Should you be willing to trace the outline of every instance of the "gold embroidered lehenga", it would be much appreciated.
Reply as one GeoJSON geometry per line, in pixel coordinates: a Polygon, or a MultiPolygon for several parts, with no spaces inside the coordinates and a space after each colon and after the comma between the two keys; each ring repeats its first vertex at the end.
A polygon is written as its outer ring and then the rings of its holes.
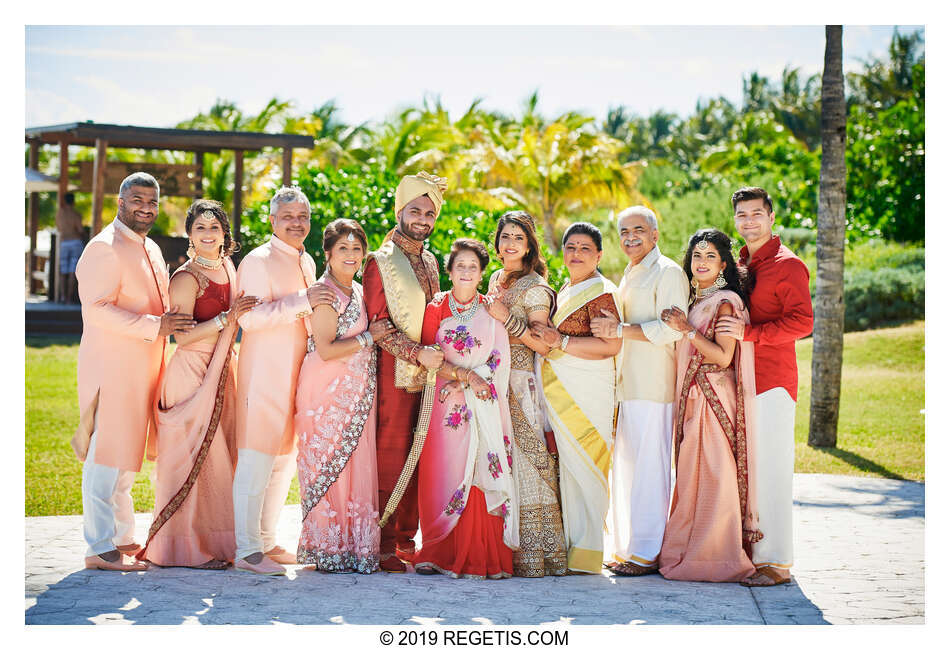
{"type": "MultiPolygon", "coordinates": [[[[510,337],[511,363],[509,402],[514,440],[514,457],[520,505],[520,550],[515,552],[513,560],[514,574],[521,577],[542,577],[546,575],[565,575],[567,571],[567,555],[561,515],[557,460],[548,452],[544,435],[544,418],[540,403],[535,368],[535,352],[517,339],[510,337]]],[[[501,300],[517,318],[527,320],[529,314],[541,311],[547,317],[552,311],[554,293],[539,274],[533,272],[518,279],[508,289],[501,300]]],[[[501,270],[491,277],[490,290],[499,285],[501,270]]]]}

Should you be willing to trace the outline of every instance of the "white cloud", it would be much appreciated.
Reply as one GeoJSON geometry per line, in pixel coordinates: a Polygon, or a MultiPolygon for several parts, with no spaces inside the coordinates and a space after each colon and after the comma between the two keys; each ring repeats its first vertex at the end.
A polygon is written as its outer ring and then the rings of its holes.
{"type": "Polygon", "coordinates": [[[70,99],[56,93],[41,89],[27,89],[25,93],[25,102],[26,110],[25,117],[26,127],[42,126],[79,121],[86,119],[83,115],[85,108],[70,99]]]}

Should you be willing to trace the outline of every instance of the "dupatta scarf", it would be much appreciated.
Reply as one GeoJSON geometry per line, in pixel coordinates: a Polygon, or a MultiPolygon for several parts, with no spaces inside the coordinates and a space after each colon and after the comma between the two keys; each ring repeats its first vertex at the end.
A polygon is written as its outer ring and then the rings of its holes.
{"type": "MultiPolygon", "coordinates": [[[[435,399],[429,432],[420,461],[419,476],[420,515],[424,544],[442,541],[453,530],[466,506],[471,486],[476,486],[484,493],[488,512],[504,518],[504,544],[513,550],[519,547],[519,517],[517,491],[511,453],[511,426],[506,395],[510,369],[510,356],[507,333],[502,324],[491,317],[482,306],[466,325],[451,316],[441,321],[436,339],[445,356],[445,361],[464,368],[471,368],[492,387],[492,400],[479,400],[470,386],[452,394],[442,403],[435,399]]],[[[440,390],[446,380],[439,378],[436,389],[440,390]]]]}

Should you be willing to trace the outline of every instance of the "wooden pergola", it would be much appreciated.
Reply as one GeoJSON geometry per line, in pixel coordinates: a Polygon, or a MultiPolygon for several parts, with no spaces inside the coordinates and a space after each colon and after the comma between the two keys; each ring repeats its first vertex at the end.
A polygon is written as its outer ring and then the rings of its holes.
{"type": "MultiPolygon", "coordinates": [[[[244,152],[260,151],[266,148],[282,149],[283,184],[290,185],[291,179],[293,148],[312,149],[315,143],[312,136],[250,132],[171,129],[77,122],[25,129],[25,138],[30,147],[28,167],[38,169],[39,149],[42,144],[58,144],[60,153],[58,205],[61,210],[70,181],[68,145],[95,147],[95,158],[90,164],[80,163],[80,191],[91,191],[93,196],[91,236],[97,234],[102,228],[103,197],[106,193],[117,194],[119,184],[125,173],[141,169],[153,174],[159,181],[162,195],[187,196],[197,198],[203,196],[203,158],[206,153],[218,154],[223,150],[233,150],[235,158],[235,180],[233,198],[232,218],[234,239],[239,241],[242,209],[242,186],[244,179],[244,152]],[[108,147],[192,152],[194,156],[192,165],[107,163],[108,147]]],[[[28,205],[30,245],[29,269],[33,269],[39,213],[39,195],[31,192],[28,205]]]]}

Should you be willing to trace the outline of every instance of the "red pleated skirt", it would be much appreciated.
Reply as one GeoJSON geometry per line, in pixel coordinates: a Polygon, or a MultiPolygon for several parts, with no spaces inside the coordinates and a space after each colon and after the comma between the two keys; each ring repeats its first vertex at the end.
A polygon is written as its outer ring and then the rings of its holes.
{"type": "Polygon", "coordinates": [[[484,492],[472,485],[467,504],[455,527],[449,535],[437,543],[428,543],[423,539],[423,547],[414,555],[414,566],[419,567],[428,567],[452,577],[500,579],[510,577],[513,573],[512,559],[513,553],[503,542],[504,522],[502,517],[488,514],[484,492]]]}

